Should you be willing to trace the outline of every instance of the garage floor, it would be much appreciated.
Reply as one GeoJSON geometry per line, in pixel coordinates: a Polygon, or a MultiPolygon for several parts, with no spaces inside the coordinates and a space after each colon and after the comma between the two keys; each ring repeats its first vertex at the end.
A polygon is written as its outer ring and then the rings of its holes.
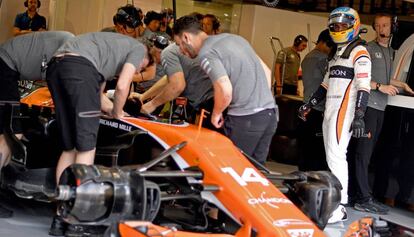
{"type": "MultiPolygon", "coordinates": [[[[48,231],[53,213],[54,208],[52,204],[35,202],[31,200],[26,200],[18,198],[12,194],[2,192],[0,195],[0,204],[1,204],[13,210],[14,214],[12,218],[4,219],[0,219],[0,236],[21,237],[31,236],[32,237],[44,237],[48,236],[48,231]]],[[[336,237],[340,237],[344,235],[346,229],[352,222],[361,218],[367,215],[367,213],[355,211],[351,208],[348,208],[349,220],[340,224],[328,225],[324,232],[328,235],[326,236],[336,237]]],[[[380,216],[385,218],[409,226],[411,225],[414,230],[414,213],[405,211],[400,209],[393,208],[388,215],[380,216]]],[[[271,162],[267,165],[271,169],[278,172],[285,173],[295,170],[294,166],[285,165],[271,162]]]]}

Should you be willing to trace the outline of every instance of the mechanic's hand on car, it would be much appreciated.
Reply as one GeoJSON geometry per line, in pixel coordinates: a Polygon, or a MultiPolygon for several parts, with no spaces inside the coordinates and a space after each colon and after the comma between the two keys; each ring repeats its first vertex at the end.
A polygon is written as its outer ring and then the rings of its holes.
{"type": "Polygon", "coordinates": [[[128,99],[133,101],[137,101],[135,102],[140,101],[141,103],[143,102],[142,99],[142,94],[136,92],[132,92],[129,96],[128,99]]]}
{"type": "Polygon", "coordinates": [[[305,121],[307,120],[306,118],[309,113],[311,110],[312,109],[310,104],[308,103],[306,103],[302,105],[298,110],[298,116],[301,120],[305,121]]]}
{"type": "Polygon", "coordinates": [[[111,117],[115,119],[120,119],[124,117],[130,116],[129,114],[123,111],[123,110],[119,113],[113,110],[112,110],[110,114],[108,115],[111,117]]]}
{"type": "Polygon", "coordinates": [[[354,119],[351,125],[352,135],[353,137],[357,138],[366,137],[365,130],[365,123],[363,118],[364,116],[364,112],[360,111],[356,111],[355,114],[354,119]]]}
{"type": "Polygon", "coordinates": [[[222,127],[224,123],[224,119],[222,113],[215,113],[213,112],[211,116],[211,122],[216,128],[220,128],[222,127]]]}
{"type": "Polygon", "coordinates": [[[156,106],[151,102],[153,101],[150,101],[142,105],[140,112],[146,114],[151,114],[156,108],[156,106]]]}

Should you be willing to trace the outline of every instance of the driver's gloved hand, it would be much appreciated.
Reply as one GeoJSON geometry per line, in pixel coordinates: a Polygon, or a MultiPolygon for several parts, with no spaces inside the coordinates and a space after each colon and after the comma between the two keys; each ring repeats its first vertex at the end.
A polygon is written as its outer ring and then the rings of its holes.
{"type": "Polygon", "coordinates": [[[310,111],[311,111],[312,107],[312,105],[308,103],[306,103],[302,105],[298,110],[298,117],[304,121],[308,120],[306,118],[310,111]]]}
{"type": "Polygon", "coordinates": [[[357,138],[364,137],[365,135],[365,127],[364,116],[364,112],[360,110],[356,110],[355,113],[354,119],[351,125],[352,135],[353,137],[357,138]]]}

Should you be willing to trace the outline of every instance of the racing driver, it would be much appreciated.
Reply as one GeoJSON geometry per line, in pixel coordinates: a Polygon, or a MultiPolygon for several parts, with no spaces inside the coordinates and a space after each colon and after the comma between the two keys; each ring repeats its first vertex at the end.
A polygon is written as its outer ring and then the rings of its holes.
{"type": "Polygon", "coordinates": [[[358,14],[354,9],[347,7],[340,7],[333,10],[330,14],[328,24],[330,35],[332,39],[338,46],[336,54],[329,63],[329,68],[324,80],[318,89],[312,96],[308,103],[302,105],[299,109],[299,115],[304,121],[312,107],[319,103],[322,99],[326,97],[326,105],[324,113],[323,130],[323,136],[327,162],[331,171],[339,180],[342,186],[341,195],[341,203],[333,213],[327,223],[333,223],[347,220],[347,214],[344,204],[348,203],[348,166],[346,158],[347,148],[351,135],[357,138],[368,135],[365,134],[364,114],[367,106],[370,91],[371,69],[371,62],[369,54],[359,37],[360,29],[360,19],[358,14]]]}

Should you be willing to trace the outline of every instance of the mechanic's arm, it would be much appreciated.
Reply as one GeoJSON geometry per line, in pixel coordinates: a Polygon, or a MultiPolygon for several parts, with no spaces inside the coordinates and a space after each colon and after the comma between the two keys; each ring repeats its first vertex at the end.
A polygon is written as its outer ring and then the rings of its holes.
{"type": "Polygon", "coordinates": [[[138,73],[138,72],[134,74],[133,78],[133,82],[141,82],[151,80],[155,77],[156,73],[156,64],[154,64],[146,68],[141,72],[138,73]]]}
{"type": "Polygon", "coordinates": [[[276,89],[277,94],[280,94],[282,86],[281,72],[282,68],[282,64],[278,63],[276,63],[275,66],[274,75],[275,79],[275,83],[276,89]]]}
{"type": "Polygon", "coordinates": [[[160,94],[150,101],[142,106],[141,111],[141,112],[146,113],[152,113],[157,107],[166,103],[178,97],[184,90],[186,86],[186,83],[184,77],[184,73],[182,72],[177,72],[173,74],[168,78],[168,83],[164,88],[160,94]]]}
{"type": "Polygon", "coordinates": [[[21,30],[21,29],[17,27],[13,27],[13,32],[12,30],[13,36],[17,36],[29,33],[33,32],[29,29],[30,30],[21,30]]]}
{"type": "Polygon", "coordinates": [[[304,95],[304,87],[303,82],[302,80],[298,80],[297,83],[297,95],[301,97],[305,96],[304,95]]]}
{"type": "Polygon", "coordinates": [[[102,111],[107,114],[110,114],[113,108],[113,104],[111,100],[105,95],[104,91],[106,84],[106,82],[104,82],[101,86],[100,90],[101,108],[102,111]]]}
{"type": "Polygon", "coordinates": [[[389,85],[387,85],[375,82],[376,81],[372,81],[371,80],[370,85],[371,90],[377,90],[377,89],[381,92],[388,95],[395,96],[397,93],[398,95],[398,88],[395,87],[392,83],[389,85]]]}
{"type": "Polygon", "coordinates": [[[113,108],[111,113],[112,117],[116,118],[120,118],[124,115],[123,108],[124,105],[127,98],[129,94],[130,89],[130,85],[132,81],[132,78],[135,72],[136,72],[136,68],[133,64],[129,63],[125,63],[119,76],[115,91],[113,103],[113,108]]]}
{"type": "Polygon", "coordinates": [[[214,94],[214,106],[213,111],[211,117],[211,121],[213,125],[217,128],[218,128],[222,127],[224,123],[223,112],[229,105],[232,100],[232,89],[233,91],[232,85],[228,76],[222,76],[215,81],[213,82],[214,94]]]}
{"type": "Polygon", "coordinates": [[[414,91],[409,87],[407,83],[403,82],[400,81],[395,79],[391,79],[390,84],[394,86],[402,89],[406,92],[412,95],[414,95],[414,91]]]}
{"type": "Polygon", "coordinates": [[[145,101],[155,97],[155,96],[159,95],[168,83],[168,79],[166,75],[165,75],[152,86],[151,87],[151,88],[144,92],[141,96],[141,101],[145,101]]]}

